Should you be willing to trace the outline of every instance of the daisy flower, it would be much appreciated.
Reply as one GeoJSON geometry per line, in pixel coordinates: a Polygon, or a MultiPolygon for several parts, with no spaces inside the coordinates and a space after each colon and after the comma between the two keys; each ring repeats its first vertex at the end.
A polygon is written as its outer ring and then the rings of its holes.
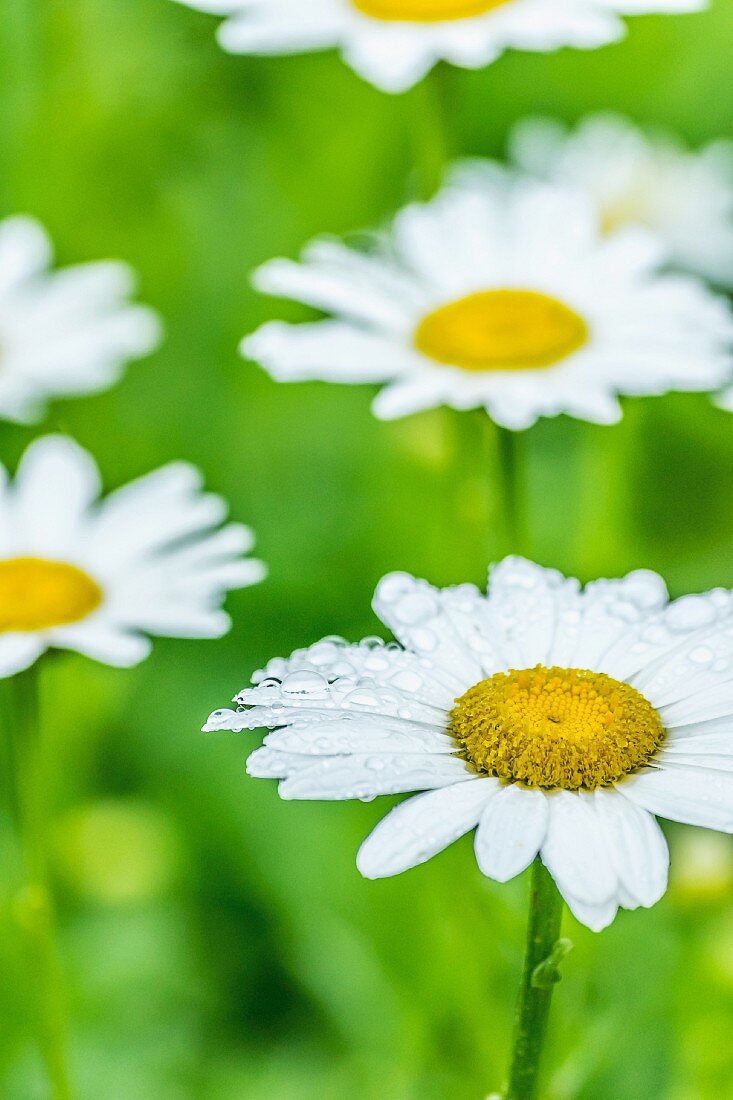
{"type": "Polygon", "coordinates": [[[116,262],[88,263],[53,272],[51,243],[42,225],[27,216],[15,216],[0,222],[0,418],[31,424],[42,418],[48,399],[98,392],[107,389],[119,379],[123,366],[130,360],[149,354],[160,341],[160,326],[156,313],[145,307],[128,303],[134,289],[135,279],[129,266],[116,262]]]}
{"type": "Polygon", "coordinates": [[[333,637],[270,663],[236,699],[240,709],[214,711],[206,730],[272,729],[247,761],[250,775],[277,778],[283,799],[370,800],[379,795],[420,792],[391,811],[362,845],[356,863],[368,879],[395,875],[423,862],[475,828],[475,854],[481,872],[502,883],[521,873],[539,855],[576,918],[595,931],[609,925],[619,908],[651,907],[667,888],[668,848],[654,816],[733,833],[733,595],[722,589],[669,602],[663,579],[651,572],[636,571],[621,579],[596,581],[583,590],[579,582],[520,558],[508,558],[491,569],[488,596],[469,584],[441,590],[403,573],[388,575],[378,585],[373,608],[400,644],[370,639],[354,645],[333,637]]]}
{"type": "Polygon", "coordinates": [[[526,119],[516,126],[510,138],[510,157],[519,168],[538,177],[582,188],[599,207],[603,226],[608,231],[630,223],[648,226],[662,241],[674,265],[700,275],[721,286],[733,287],[733,142],[720,140],[692,153],[670,135],[646,135],[625,118],[603,114],[588,117],[572,132],[561,123],[546,119],[526,119]]]}
{"type": "Polygon", "coordinates": [[[227,509],[220,497],[202,493],[200,472],[185,463],[172,463],[113,492],[100,502],[100,476],[92,457],[68,437],[47,435],[28,446],[12,484],[2,466],[0,490],[0,676],[10,676],[32,665],[47,648],[72,649],[109,665],[129,667],[141,662],[152,649],[148,634],[189,638],[220,637],[229,629],[230,619],[220,608],[226,591],[261,581],[265,570],[260,562],[242,557],[254,545],[250,530],[237,524],[222,525],[227,509]]]}
{"type": "Polygon", "coordinates": [[[636,226],[604,235],[593,201],[576,191],[537,181],[511,178],[494,165],[471,164],[456,172],[433,201],[406,207],[368,255],[331,240],[318,240],[307,247],[299,264],[282,258],[265,264],[254,275],[258,289],[304,302],[332,315],[326,319],[298,325],[270,322],[242,342],[242,350],[280,381],[318,379],[350,383],[385,383],[373,406],[376,416],[390,419],[442,404],[460,410],[483,407],[496,422],[511,429],[526,429],[540,417],[564,413],[598,423],[613,423],[622,415],[617,395],[661,394],[671,390],[713,390],[731,378],[733,317],[727,304],[692,277],[659,272],[665,255],[654,235],[636,226]]]}
{"type": "Polygon", "coordinates": [[[619,16],[655,12],[680,13],[701,10],[707,6],[706,0],[307,0],[178,0],[190,7],[229,18],[219,29],[219,44],[230,53],[275,55],[304,52],[335,47],[340,49],[346,62],[365,79],[386,92],[402,92],[418,82],[441,59],[465,68],[483,68],[509,48],[545,52],[568,46],[594,49],[622,38],[626,30],[619,16]]]}

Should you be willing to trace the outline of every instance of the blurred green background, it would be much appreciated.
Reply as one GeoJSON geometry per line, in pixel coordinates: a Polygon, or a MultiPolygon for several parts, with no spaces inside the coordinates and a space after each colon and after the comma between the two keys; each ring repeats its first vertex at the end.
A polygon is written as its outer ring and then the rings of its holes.
{"type": "MultiPolygon", "coordinates": [[[[387,98],[361,82],[333,54],[270,60],[226,57],[214,42],[216,20],[164,0],[5,0],[0,25],[0,213],[29,212],[49,226],[62,263],[120,256],[140,270],[142,299],[158,307],[168,326],[165,346],[107,395],[55,405],[43,429],[67,431],[96,454],[109,488],[174,458],[190,458],[231,504],[233,516],[255,526],[269,582],[230,597],[234,631],[222,642],[159,642],[143,667],[125,673],[64,654],[46,665],[43,688],[53,859],[70,1014],[72,1068],[83,1100],[319,1100],[356,1095],[371,1100],[481,1100],[502,1081],[524,936],[527,879],[502,887],[481,879],[467,838],[427,865],[389,882],[362,882],[353,864],[357,845],[389,804],[281,804],[273,784],[247,779],[242,764],[255,735],[200,735],[208,711],[225,704],[265,660],[333,632],[355,639],[380,629],[369,609],[374,584],[384,572],[401,567],[442,583],[484,579],[486,562],[504,552],[496,518],[490,424],[438,411],[386,426],[371,417],[368,387],[278,386],[236,354],[237,340],[269,316],[306,317],[308,311],[257,297],[247,284],[250,269],[273,254],[293,254],[314,233],[351,231],[380,222],[416,191],[414,132],[425,124],[422,92],[387,98]]],[[[566,919],[575,947],[556,998],[548,1059],[550,1100],[719,1100],[733,1094],[733,841],[699,831],[672,828],[674,885],[653,912],[625,913],[600,937],[566,919]]],[[[525,436],[530,521],[524,552],[586,580],[646,565],[664,572],[674,593],[733,583],[733,420],[700,395],[629,402],[620,428],[546,420],[525,436]]],[[[733,8],[720,0],[705,15],[633,19],[626,43],[590,53],[511,54],[481,73],[447,70],[436,75],[449,123],[451,154],[498,154],[513,120],[537,110],[574,120],[590,109],[611,108],[676,130],[694,144],[721,136],[732,123],[733,8]]],[[[40,1100],[49,1096],[31,1034],[29,990],[12,918],[18,866],[5,816],[0,831],[0,1094],[10,1100],[40,1100]]],[[[1,425],[1,459],[12,467],[34,431],[1,425]]]]}

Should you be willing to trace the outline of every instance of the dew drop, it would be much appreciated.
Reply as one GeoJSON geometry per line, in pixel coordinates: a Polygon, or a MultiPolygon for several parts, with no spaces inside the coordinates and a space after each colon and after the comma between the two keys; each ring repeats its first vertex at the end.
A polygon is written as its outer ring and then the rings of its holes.
{"type": "Polygon", "coordinates": [[[416,625],[432,617],[437,613],[438,607],[435,597],[427,593],[420,593],[416,592],[405,596],[398,601],[394,609],[394,615],[402,623],[406,625],[416,625]]]}
{"type": "Polygon", "coordinates": [[[416,693],[424,686],[422,677],[418,673],[408,670],[403,670],[390,677],[390,682],[396,689],[409,693],[416,693]]]}
{"type": "Polygon", "coordinates": [[[676,631],[686,631],[707,625],[714,621],[716,614],[715,607],[712,601],[698,596],[686,596],[679,599],[669,607],[666,617],[666,622],[669,628],[676,631]]]}
{"type": "Polygon", "coordinates": [[[281,686],[283,693],[297,695],[309,695],[325,693],[327,689],[327,682],[319,673],[313,672],[301,671],[290,673],[283,681],[281,686]]]}
{"type": "Polygon", "coordinates": [[[696,664],[705,665],[713,661],[714,657],[713,651],[708,646],[697,646],[688,653],[689,660],[696,664]]]}

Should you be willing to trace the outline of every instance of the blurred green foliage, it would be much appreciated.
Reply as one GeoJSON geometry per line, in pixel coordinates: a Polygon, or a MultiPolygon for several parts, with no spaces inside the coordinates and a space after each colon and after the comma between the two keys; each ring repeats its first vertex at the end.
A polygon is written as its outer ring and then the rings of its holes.
{"type": "MultiPolygon", "coordinates": [[[[160,642],[142,668],[120,673],[65,654],[45,667],[43,704],[55,875],[72,1026],[71,1053],[80,1096],[89,1100],[326,1100],[355,1095],[376,1100],[477,1100],[501,1084],[524,933],[526,880],[501,887],[480,878],[467,839],[427,865],[390,882],[366,883],[353,867],[356,846],[388,804],[281,804],[273,784],[246,779],[242,766],[252,735],[201,736],[197,729],[269,657],[336,631],[355,639],[378,630],[368,605],[377,578],[392,568],[412,570],[440,584],[484,578],[486,562],[504,552],[495,518],[490,424],[437,411],[387,426],[371,417],[367,387],[279,386],[235,354],[238,339],[268,316],[305,317],[306,311],[255,296],[247,275],[258,262],[278,253],[293,255],[310,236],[378,224],[417,189],[413,138],[425,101],[420,90],[392,99],[363,84],[332,55],[269,60],[227,57],[214,45],[215,20],[164,0],[5,0],[0,26],[0,212],[32,212],[50,228],[63,263],[119,256],[140,270],[142,294],[166,319],[166,345],[109,394],[56,405],[45,427],[68,432],[96,453],[109,488],[175,457],[190,458],[231,502],[233,517],[252,523],[271,571],[269,582],[231,597],[234,631],[222,642],[160,642]]],[[[677,875],[669,895],[651,912],[625,913],[600,937],[566,920],[575,947],[557,994],[548,1062],[550,1100],[718,1100],[733,1093],[733,857],[728,839],[670,829],[677,875]]],[[[561,419],[540,424],[525,437],[530,519],[526,553],[585,579],[645,565],[664,572],[674,593],[733,583],[733,420],[700,396],[628,401],[625,423],[609,430],[561,419]]],[[[598,52],[508,56],[485,71],[436,73],[446,105],[452,155],[498,155],[511,122],[532,110],[572,119],[604,107],[677,130],[693,144],[723,135],[730,126],[733,8],[718,0],[705,15],[635,19],[627,42],[598,52]]],[[[6,818],[2,818],[0,895],[0,1093],[9,1100],[41,1100],[49,1095],[30,1033],[28,992],[33,982],[18,952],[12,900],[19,876],[6,818]]],[[[4,426],[0,454],[11,467],[34,432],[4,426]]]]}

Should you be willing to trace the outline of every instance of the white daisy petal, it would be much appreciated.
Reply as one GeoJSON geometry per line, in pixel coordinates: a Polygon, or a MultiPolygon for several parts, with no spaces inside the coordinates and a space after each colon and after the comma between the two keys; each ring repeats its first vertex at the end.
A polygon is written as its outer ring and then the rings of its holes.
{"type": "Polygon", "coordinates": [[[707,769],[712,769],[722,772],[733,772],[733,750],[729,744],[723,752],[718,753],[711,751],[700,751],[696,744],[693,751],[687,753],[678,751],[674,752],[663,750],[658,753],[655,762],[659,767],[673,767],[677,766],[692,767],[703,767],[707,769]]]}
{"type": "Polygon", "coordinates": [[[664,271],[667,254],[651,231],[632,225],[607,235],[597,206],[574,186],[515,177],[492,165],[458,166],[432,201],[408,206],[395,217],[391,233],[378,235],[369,254],[321,240],[306,248],[299,264],[277,259],[261,268],[256,280],[265,288],[329,311],[327,319],[298,325],[271,321],[243,341],[241,349],[279,381],[322,380],[347,384],[371,382],[384,384],[373,405],[377,417],[391,419],[443,404],[458,410],[484,409],[499,423],[516,431],[528,428],[540,417],[567,414],[597,423],[614,424],[621,415],[618,395],[663,394],[671,390],[717,390],[733,377],[733,316],[729,304],[695,278],[664,271]]]}
{"type": "Polygon", "coordinates": [[[257,361],[278,381],[316,380],[345,382],[349,384],[384,381],[409,367],[409,361],[401,349],[378,333],[335,321],[320,321],[297,326],[273,321],[265,324],[253,334],[242,341],[241,350],[244,355],[257,361]]]}
{"type": "Polygon", "coordinates": [[[52,557],[76,552],[79,539],[84,537],[89,510],[98,497],[101,487],[98,470],[92,457],[71,439],[59,435],[43,437],[28,446],[18,467],[14,489],[14,534],[18,545],[30,554],[45,554],[52,557]]]}
{"type": "Polygon", "coordinates": [[[617,874],[622,893],[621,903],[628,908],[639,906],[650,907],[660,899],[666,890],[668,877],[669,855],[667,844],[661,829],[650,814],[632,804],[615,791],[604,789],[595,792],[589,797],[601,822],[613,866],[617,874]]]}
{"type": "Polygon", "coordinates": [[[421,753],[439,754],[456,752],[455,740],[446,734],[402,721],[390,724],[386,721],[363,717],[351,721],[333,720],[327,722],[293,723],[267,735],[264,743],[279,750],[310,755],[328,755],[362,753],[421,753]]]}
{"type": "Polygon", "coordinates": [[[548,799],[550,812],[547,834],[541,850],[542,858],[563,896],[572,897],[581,903],[592,906],[602,906],[616,898],[618,887],[618,877],[610,857],[604,831],[599,820],[592,810],[577,794],[566,791],[554,791],[548,799]]]}
{"type": "Polygon", "coordinates": [[[707,753],[722,753],[733,752],[733,713],[721,718],[678,726],[668,731],[668,736],[664,745],[664,751],[673,754],[678,752],[687,753],[694,752],[699,755],[707,753]]]}
{"type": "Polygon", "coordinates": [[[448,669],[456,679],[456,683],[466,686],[481,677],[482,668],[480,655],[471,649],[468,638],[462,638],[456,631],[446,610],[443,594],[427,583],[404,573],[393,573],[382,579],[376,591],[373,602],[374,611],[393,632],[400,642],[413,651],[423,655],[436,664],[448,669]]]}
{"type": "Polygon", "coordinates": [[[350,645],[341,639],[326,638],[305,649],[296,650],[288,659],[274,658],[252,677],[255,685],[272,678],[284,680],[293,673],[315,673],[328,681],[351,681],[355,683],[372,680],[385,688],[407,693],[425,703],[446,711],[451,708],[456,695],[463,687],[462,680],[458,680],[439,665],[416,654],[384,645],[380,639],[370,639],[356,645],[350,645]]]}
{"type": "Polygon", "coordinates": [[[31,218],[11,217],[0,224],[0,418],[32,423],[42,417],[48,399],[98,392],[117,381],[126,362],[149,354],[161,340],[160,322],[154,311],[128,303],[135,288],[134,274],[125,264],[108,262],[81,265],[61,271],[51,271],[52,253],[50,242],[42,226],[31,218]]]}
{"type": "Polygon", "coordinates": [[[526,668],[546,662],[552,649],[556,630],[558,604],[573,596],[579,587],[577,581],[564,579],[557,571],[542,568],[523,558],[509,557],[490,569],[489,581],[488,613],[492,630],[501,640],[502,655],[507,667],[526,668]]]}
{"type": "Polygon", "coordinates": [[[497,784],[492,779],[476,779],[412,797],[395,808],[381,821],[362,845],[357,856],[357,867],[363,876],[370,879],[389,877],[425,862],[476,826],[487,801],[491,800],[497,784]]]}
{"type": "Polygon", "coordinates": [[[399,0],[310,0],[306,8],[299,0],[177,0],[190,7],[229,18],[220,27],[218,35],[221,46],[230,52],[248,54],[285,54],[339,47],[347,63],[359,74],[385,92],[402,92],[414,84],[440,59],[473,69],[489,64],[508,47],[545,52],[567,46],[590,49],[613,42],[625,33],[619,16],[655,11],[679,13],[698,10],[707,0],[515,0],[510,4],[461,4],[447,1],[440,7],[433,0],[424,7],[399,0]]]}
{"type": "Polygon", "coordinates": [[[728,716],[733,712],[733,680],[728,680],[721,683],[712,682],[706,690],[702,689],[688,697],[668,705],[661,705],[657,708],[667,728],[728,716]]]}
{"type": "Polygon", "coordinates": [[[284,779],[293,774],[312,764],[312,758],[293,753],[276,751],[266,746],[262,746],[251,753],[247,759],[246,768],[248,775],[257,778],[284,779]]]}
{"type": "Polygon", "coordinates": [[[32,635],[16,633],[9,633],[0,636],[0,677],[4,678],[12,676],[30,667],[46,649],[45,642],[36,635],[32,635]]]}
{"type": "Polygon", "coordinates": [[[111,666],[123,668],[134,667],[148,657],[153,647],[150,639],[141,634],[133,633],[102,621],[91,619],[77,625],[56,629],[49,633],[49,643],[55,647],[74,650],[92,659],[111,666]]]}
{"type": "MultiPolygon", "coordinates": [[[[707,699],[712,691],[725,691],[725,685],[733,680],[733,604],[728,593],[719,593],[717,599],[711,599],[711,611],[715,619],[699,628],[685,631],[674,645],[667,648],[658,658],[634,675],[633,682],[661,711],[663,707],[669,718],[669,725],[678,725],[679,721],[671,718],[671,711],[687,701],[694,707],[696,697],[702,694],[707,699]]],[[[730,697],[733,712],[733,684],[731,684],[730,697]]]]}
{"type": "Polygon", "coordinates": [[[451,756],[423,754],[418,756],[376,753],[367,755],[338,756],[321,759],[285,780],[280,786],[280,794],[284,799],[341,800],[372,798],[384,794],[396,794],[414,791],[435,789],[475,778],[475,771],[464,761],[451,756]]]}
{"type": "Polygon", "coordinates": [[[20,214],[0,221],[0,299],[6,294],[10,293],[30,279],[42,274],[52,261],[52,249],[50,241],[44,229],[35,219],[20,214]]]}
{"type": "Polygon", "coordinates": [[[475,840],[475,851],[479,868],[485,875],[499,882],[505,882],[519,874],[533,862],[545,839],[549,817],[549,803],[544,793],[511,785],[500,788],[487,804],[480,821],[475,840]]]}
{"type": "Polygon", "coordinates": [[[282,259],[269,261],[255,272],[252,283],[262,292],[296,300],[331,313],[341,313],[367,325],[401,328],[403,316],[399,303],[411,294],[411,280],[385,270],[379,260],[358,253],[338,242],[314,241],[304,253],[302,264],[282,259]]]}
{"type": "Polygon", "coordinates": [[[562,601],[552,646],[551,664],[573,667],[576,663],[614,673],[607,656],[617,639],[627,636],[632,624],[644,622],[667,603],[668,597],[666,586],[661,577],[651,571],[637,570],[618,580],[600,580],[589,584],[583,592],[562,601]]]}
{"type": "Polygon", "coordinates": [[[566,893],[564,897],[569,909],[577,920],[594,932],[601,932],[612,923],[616,916],[618,909],[618,902],[613,898],[597,905],[591,905],[576,898],[572,895],[566,893]]]}
{"type": "Polygon", "coordinates": [[[674,657],[681,652],[688,655],[700,645],[704,646],[706,637],[731,614],[731,595],[721,590],[714,590],[704,594],[683,596],[657,611],[629,624],[628,629],[620,634],[602,657],[599,667],[613,676],[632,681],[644,691],[644,684],[674,657]]]}
{"type": "Polygon", "coordinates": [[[254,688],[243,689],[235,699],[240,706],[250,708],[254,721],[252,728],[281,725],[286,720],[320,721],[348,715],[353,718],[360,716],[397,719],[424,724],[433,729],[443,728],[448,720],[448,710],[424,701],[412,691],[402,689],[395,685],[381,683],[375,679],[352,680],[349,676],[331,682],[318,672],[297,671],[286,674],[282,682],[263,681],[254,688]]]}
{"type": "Polygon", "coordinates": [[[697,825],[725,832],[733,832],[733,774],[704,767],[704,762],[702,767],[673,767],[669,765],[659,769],[653,769],[631,776],[617,786],[620,794],[653,814],[691,825],[697,825]]]}

